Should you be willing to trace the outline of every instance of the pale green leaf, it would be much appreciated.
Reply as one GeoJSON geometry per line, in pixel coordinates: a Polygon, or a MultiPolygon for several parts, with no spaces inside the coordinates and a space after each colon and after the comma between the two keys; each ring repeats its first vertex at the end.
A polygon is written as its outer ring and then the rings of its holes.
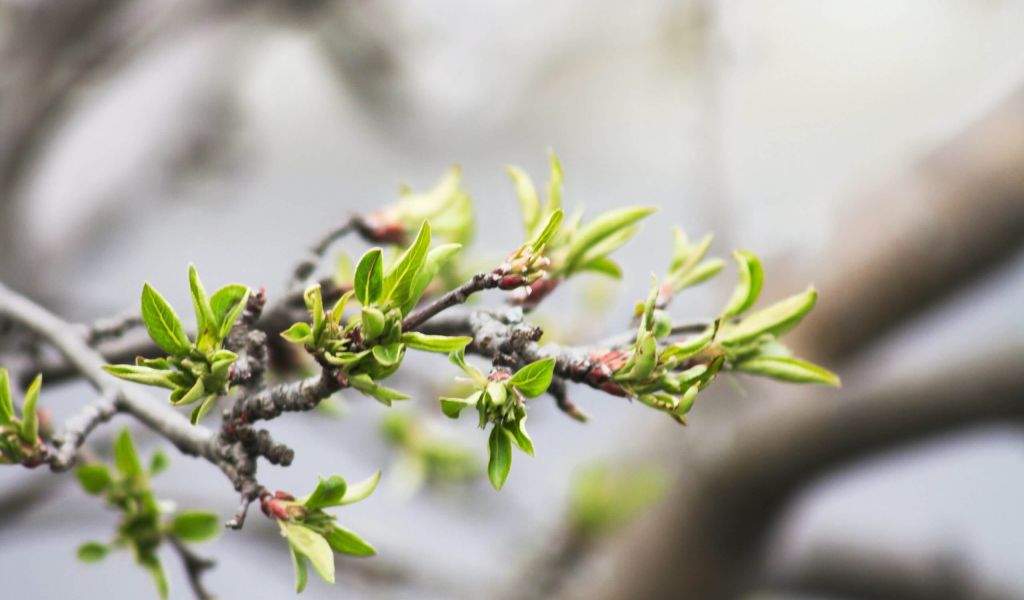
{"type": "Polygon", "coordinates": [[[462,336],[454,337],[438,335],[430,335],[417,332],[407,332],[402,334],[401,341],[409,347],[418,350],[434,352],[449,353],[458,350],[462,350],[472,341],[471,337],[462,336]]]}
{"type": "Polygon", "coordinates": [[[158,346],[169,354],[179,356],[188,354],[192,346],[178,317],[173,309],[159,293],[146,283],[143,288],[141,300],[141,308],[143,321],[149,335],[158,346]]]}
{"type": "Polygon", "coordinates": [[[333,524],[324,536],[331,548],[336,552],[353,556],[371,556],[376,554],[375,548],[354,533],[350,531],[333,524]]]}
{"type": "Polygon", "coordinates": [[[762,288],[764,275],[762,266],[758,258],[751,253],[737,250],[732,254],[739,268],[739,281],[722,314],[723,319],[741,314],[752,306],[759,296],[762,288]]]}
{"type": "Polygon", "coordinates": [[[724,328],[720,337],[721,343],[731,346],[735,346],[750,342],[763,335],[770,334],[778,336],[795,327],[813,307],[817,298],[817,291],[813,288],[809,288],[805,292],[792,296],[754,313],[745,318],[737,325],[724,328]]]}
{"type": "Polygon", "coordinates": [[[333,554],[330,546],[323,536],[309,528],[298,524],[280,520],[278,522],[286,538],[293,549],[303,556],[309,559],[315,571],[327,582],[333,584],[335,577],[335,568],[333,554]]]}
{"type": "Polygon", "coordinates": [[[552,379],[556,361],[552,356],[531,363],[521,368],[508,380],[507,384],[517,388],[525,397],[532,398],[538,396],[546,391],[550,384],[552,379]]]}
{"type": "Polygon", "coordinates": [[[123,380],[175,390],[178,387],[172,379],[173,371],[166,369],[159,369],[142,366],[124,365],[102,365],[103,370],[123,380]]]}
{"type": "Polygon", "coordinates": [[[744,361],[734,366],[737,370],[753,374],[770,377],[778,380],[795,383],[812,383],[839,387],[841,382],[839,377],[834,373],[822,367],[796,358],[773,356],[758,356],[744,361]]]}
{"type": "Polygon", "coordinates": [[[202,542],[216,537],[221,530],[218,515],[208,512],[191,511],[178,514],[171,523],[170,533],[180,539],[187,542],[202,542]]]}
{"type": "Polygon", "coordinates": [[[42,379],[42,375],[38,374],[33,380],[25,394],[25,398],[22,408],[22,419],[20,437],[29,444],[35,444],[38,438],[38,432],[39,426],[37,414],[37,406],[42,379]]]}
{"type": "Polygon", "coordinates": [[[360,501],[371,495],[376,488],[381,478],[382,472],[378,470],[375,474],[359,482],[348,486],[340,502],[341,505],[349,505],[360,501]]]}
{"type": "Polygon", "coordinates": [[[346,483],[344,479],[337,475],[333,475],[326,479],[320,478],[317,486],[312,494],[303,501],[304,506],[312,510],[339,505],[346,492],[346,483]]]}
{"type": "Polygon", "coordinates": [[[355,270],[354,283],[354,289],[357,300],[364,306],[376,303],[380,298],[383,288],[383,252],[381,248],[377,247],[366,252],[360,260],[355,270]]]}
{"type": "Polygon", "coordinates": [[[565,271],[573,271],[588,250],[605,239],[630,226],[652,213],[656,209],[648,207],[627,207],[621,209],[613,210],[605,213],[583,227],[572,238],[565,261],[565,271]]]}
{"type": "Polygon", "coordinates": [[[414,242],[399,258],[384,277],[382,297],[388,300],[396,307],[403,307],[409,304],[415,279],[424,264],[431,240],[430,226],[428,222],[424,221],[414,242]]]}

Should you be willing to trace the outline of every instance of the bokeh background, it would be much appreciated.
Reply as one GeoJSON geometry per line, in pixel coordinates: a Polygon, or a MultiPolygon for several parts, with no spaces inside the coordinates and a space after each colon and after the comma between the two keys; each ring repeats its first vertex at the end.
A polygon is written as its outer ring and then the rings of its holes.
{"type": "MultiPolygon", "coordinates": [[[[269,428],[298,452],[292,468],[261,467],[261,480],[273,489],[306,490],[320,473],[360,479],[383,467],[384,483],[372,500],[342,510],[341,521],[377,545],[377,559],[340,561],[336,587],[311,579],[306,598],[706,597],[793,598],[1024,598],[1024,446],[1019,419],[1024,410],[1024,35],[1024,2],[839,1],[520,1],[407,3],[390,1],[2,0],[0,16],[0,278],[67,318],[83,322],[131,308],[145,279],[187,314],[186,264],[195,261],[209,287],[237,280],[279,294],[305,248],[348,215],[392,203],[401,183],[427,190],[451,164],[460,164],[478,213],[473,260],[499,257],[522,242],[518,206],[503,167],[516,163],[544,181],[547,148],[557,149],[566,173],[565,202],[591,213],[631,203],[659,207],[640,235],[618,253],[627,275],[617,284],[583,276],[559,291],[536,316],[553,338],[583,342],[623,330],[653,271],[668,266],[672,225],[716,234],[714,254],[749,248],[766,261],[768,300],[816,283],[823,296],[794,345],[843,376],[843,391],[815,390],[736,378],[702,399],[685,429],[646,408],[576,387],[571,397],[594,417],[585,427],[567,418],[547,399],[536,400],[529,419],[538,457],[516,454],[510,480],[499,495],[482,478],[463,485],[412,490],[395,477],[396,454],[378,432],[384,408],[355,394],[341,399],[342,415],[289,416],[269,428]],[[578,546],[567,543],[571,492],[579,472],[600,463],[658,468],[666,484],[663,499],[613,535],[578,546]],[[829,429],[801,437],[792,420],[830,413],[829,429]],[[928,412],[941,395],[955,394],[956,415],[928,412]],[[1010,408],[972,410],[1000,394],[1010,408]],[[871,424],[855,418],[857,402],[870,403],[871,424]]],[[[125,555],[87,566],[73,557],[79,542],[108,536],[116,519],[66,477],[5,468],[0,474],[0,578],[9,597],[149,597],[152,583],[125,555]]],[[[290,560],[271,523],[258,517],[200,549],[219,560],[207,581],[223,598],[281,598],[293,594],[290,560]]],[[[216,469],[180,456],[154,486],[179,505],[233,513],[237,496],[216,469]]],[[[442,359],[424,359],[402,383],[416,398],[403,407],[485,458],[485,440],[469,420],[442,423],[434,398],[451,373],[442,359]]],[[[712,315],[730,291],[733,271],[678,299],[672,313],[680,318],[712,315]]],[[[92,397],[86,385],[46,388],[42,401],[58,420],[92,397]]],[[[168,555],[174,597],[190,597],[181,567],[168,555]]],[[[338,247],[359,255],[363,243],[351,239],[338,247]]],[[[147,452],[161,442],[138,432],[147,452]]]]}

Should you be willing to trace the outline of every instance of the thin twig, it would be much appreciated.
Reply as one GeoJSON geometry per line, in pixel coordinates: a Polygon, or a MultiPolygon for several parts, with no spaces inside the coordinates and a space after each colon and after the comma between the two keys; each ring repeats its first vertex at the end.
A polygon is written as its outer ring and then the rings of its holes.
{"type": "Polygon", "coordinates": [[[171,545],[180,557],[185,568],[189,583],[195,597],[199,600],[215,600],[215,596],[206,589],[202,579],[203,573],[216,565],[215,561],[200,556],[193,552],[187,545],[174,535],[169,535],[167,538],[171,545]]]}

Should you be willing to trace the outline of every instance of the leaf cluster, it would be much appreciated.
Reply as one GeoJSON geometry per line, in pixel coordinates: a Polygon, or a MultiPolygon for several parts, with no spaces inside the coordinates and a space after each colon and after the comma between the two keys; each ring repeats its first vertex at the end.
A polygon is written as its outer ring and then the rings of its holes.
{"type": "Polygon", "coordinates": [[[91,495],[103,496],[108,505],[121,513],[114,538],[106,543],[91,541],[81,545],[78,550],[78,558],[85,562],[97,562],[115,549],[126,549],[131,552],[136,562],[150,574],[162,599],[169,596],[169,587],[166,574],[158,555],[159,546],[171,535],[183,543],[202,542],[216,537],[220,530],[217,514],[207,512],[190,511],[172,515],[168,514],[166,505],[157,501],[149,484],[149,479],[167,468],[169,462],[166,455],[159,451],[152,455],[147,468],[143,467],[129,430],[124,428],[114,442],[114,471],[101,463],[90,463],[79,466],[74,473],[84,490],[91,495]]]}
{"type": "Polygon", "coordinates": [[[26,391],[20,417],[16,414],[9,384],[9,375],[6,369],[0,368],[0,464],[14,464],[24,462],[37,453],[41,445],[39,433],[39,421],[37,413],[37,404],[42,381],[42,375],[36,376],[26,391]]]}
{"type": "Polygon", "coordinates": [[[191,420],[194,425],[214,407],[219,397],[228,394],[230,370],[237,357],[235,353],[221,346],[245,307],[251,290],[241,284],[231,284],[221,288],[211,296],[207,294],[194,265],[189,265],[189,284],[197,324],[195,340],[189,338],[177,314],[168,302],[146,282],[143,288],[141,300],[142,318],[148,333],[155,343],[166,352],[168,356],[153,359],[137,358],[135,365],[108,365],[103,368],[113,375],[125,380],[169,389],[171,405],[200,404],[192,411],[191,420]]]}

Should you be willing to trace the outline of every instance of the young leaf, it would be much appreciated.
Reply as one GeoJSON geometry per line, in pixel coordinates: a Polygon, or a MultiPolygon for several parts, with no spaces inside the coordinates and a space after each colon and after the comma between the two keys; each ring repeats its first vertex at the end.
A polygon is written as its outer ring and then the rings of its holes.
{"type": "Polygon", "coordinates": [[[219,327],[215,318],[208,298],[204,287],[193,264],[189,264],[189,278],[190,288],[197,324],[197,342],[204,342],[204,336],[213,336],[219,327]]]}
{"type": "Polygon", "coordinates": [[[162,600],[166,600],[169,596],[169,584],[164,570],[162,565],[157,557],[154,555],[146,558],[140,558],[139,562],[150,574],[157,588],[158,594],[162,600]]]}
{"type": "Polygon", "coordinates": [[[376,399],[387,406],[391,406],[392,401],[409,399],[409,396],[401,392],[379,385],[368,374],[361,373],[350,377],[350,384],[359,391],[376,399]]]}
{"type": "Polygon", "coordinates": [[[337,475],[333,475],[326,479],[321,478],[315,490],[303,503],[306,508],[313,510],[338,505],[346,492],[346,483],[344,479],[337,475]]]}
{"type": "Polygon", "coordinates": [[[430,226],[428,221],[424,221],[413,244],[405,251],[384,278],[382,297],[391,301],[392,305],[396,307],[407,306],[411,297],[413,284],[417,275],[424,264],[431,240],[430,226]]]}
{"type": "Polygon", "coordinates": [[[131,478],[142,474],[142,469],[130,431],[126,427],[120,433],[116,439],[113,447],[115,464],[118,470],[127,478],[131,478]]]}
{"type": "Polygon", "coordinates": [[[38,421],[36,409],[42,380],[42,374],[36,376],[26,392],[24,402],[22,408],[22,419],[20,437],[29,444],[35,444],[38,438],[38,421]]]}
{"type": "Polygon", "coordinates": [[[105,465],[98,463],[89,463],[77,467],[75,471],[75,476],[84,490],[91,495],[96,495],[101,493],[107,489],[111,484],[112,480],[109,470],[105,465]]]}
{"type": "Polygon", "coordinates": [[[440,398],[440,403],[443,414],[453,419],[457,419],[462,410],[475,405],[482,395],[482,392],[477,392],[465,398],[444,397],[440,398]]]}
{"type": "Polygon", "coordinates": [[[513,440],[520,449],[525,453],[531,456],[535,454],[532,440],[527,432],[525,427],[527,419],[527,414],[523,411],[515,423],[515,428],[511,431],[513,440]]]}
{"type": "Polygon", "coordinates": [[[748,316],[735,326],[722,333],[721,343],[725,345],[737,346],[751,341],[763,335],[768,334],[778,336],[795,327],[812,308],[816,302],[817,292],[813,287],[802,293],[792,296],[748,316]]]}
{"type": "Polygon", "coordinates": [[[552,356],[529,364],[518,370],[508,381],[508,385],[514,386],[524,395],[529,398],[538,396],[547,390],[551,382],[556,361],[552,356]]]}
{"type": "Polygon", "coordinates": [[[540,221],[541,215],[541,205],[538,195],[531,178],[525,171],[510,165],[506,170],[513,182],[522,212],[523,224],[526,237],[531,236],[540,221]]]}
{"type": "Polygon", "coordinates": [[[372,351],[373,357],[381,366],[390,367],[400,363],[404,355],[404,346],[400,343],[392,343],[373,346],[372,351]]]}
{"type": "Polygon", "coordinates": [[[564,216],[562,209],[559,209],[549,214],[544,226],[528,244],[535,252],[547,244],[556,234],[563,220],[564,216]]]}
{"type": "Polygon", "coordinates": [[[577,232],[569,246],[568,253],[565,260],[565,269],[572,272],[586,252],[603,240],[630,226],[654,212],[655,208],[645,207],[627,207],[620,209],[606,212],[577,232]]]}
{"type": "Polygon", "coordinates": [[[509,435],[500,424],[495,423],[489,436],[488,447],[489,452],[488,471],[488,477],[494,488],[500,491],[506,480],[511,466],[511,443],[509,435]]]}
{"type": "Polygon", "coordinates": [[[712,343],[718,331],[720,321],[717,320],[703,332],[684,341],[673,344],[661,352],[661,358],[665,360],[672,359],[679,361],[692,357],[706,348],[712,343]]]}
{"type": "Polygon", "coordinates": [[[109,552],[109,547],[103,544],[96,542],[87,542],[78,547],[77,556],[80,561],[87,563],[97,562],[103,559],[109,552]]]}
{"type": "Polygon", "coordinates": [[[292,343],[301,344],[309,344],[313,342],[312,331],[309,324],[304,322],[296,322],[290,328],[280,334],[283,338],[292,343]]]}
{"type": "Polygon", "coordinates": [[[167,369],[159,369],[142,366],[124,365],[102,365],[103,370],[121,379],[133,382],[160,387],[173,390],[178,387],[171,378],[174,372],[167,369]]]}
{"type": "Polygon", "coordinates": [[[335,552],[355,556],[371,556],[376,554],[375,548],[366,542],[354,533],[336,525],[332,525],[330,529],[323,535],[329,545],[335,552]]]}
{"type": "Polygon", "coordinates": [[[320,577],[333,585],[335,569],[333,554],[330,546],[323,536],[307,527],[280,519],[278,522],[286,538],[293,549],[308,559],[320,577]]]}
{"type": "Polygon", "coordinates": [[[450,362],[461,369],[479,386],[483,386],[487,385],[488,380],[478,369],[466,363],[464,356],[464,350],[458,350],[449,354],[450,362]]]}
{"type": "Polygon", "coordinates": [[[549,171],[548,194],[544,212],[549,213],[561,208],[561,199],[564,176],[560,162],[556,154],[553,149],[549,149],[549,157],[550,167],[549,171]]]}
{"type": "Polygon", "coordinates": [[[148,472],[150,476],[154,476],[164,471],[169,467],[170,461],[166,453],[161,450],[157,450],[151,455],[148,472]]]}
{"type": "Polygon", "coordinates": [[[158,346],[169,354],[179,356],[188,354],[192,346],[178,317],[173,309],[159,293],[146,283],[143,288],[141,300],[141,308],[143,321],[149,335],[158,346]]]}
{"type": "Polygon", "coordinates": [[[344,312],[345,307],[354,294],[354,290],[349,290],[342,295],[337,301],[331,311],[331,319],[335,326],[339,326],[344,312]]]}
{"type": "MultiPolygon", "coordinates": [[[[192,425],[198,424],[216,405],[219,397],[214,392],[205,396],[199,406],[198,406],[191,412],[190,419],[192,425]]],[[[198,380],[196,385],[201,385],[202,381],[198,380]]]]}
{"type": "Polygon", "coordinates": [[[758,258],[751,253],[743,251],[735,251],[733,255],[739,267],[739,282],[725,308],[722,314],[722,318],[728,318],[741,314],[752,306],[756,301],[761,291],[764,276],[762,267],[758,258]]]}
{"type": "Polygon", "coordinates": [[[186,405],[194,402],[202,398],[206,390],[203,383],[203,380],[200,378],[195,380],[191,388],[177,400],[174,400],[172,394],[172,404],[177,405],[186,405]]]}
{"type": "Polygon", "coordinates": [[[340,505],[346,505],[358,502],[366,498],[373,493],[379,483],[381,476],[381,471],[378,471],[374,474],[366,479],[347,487],[340,501],[340,505]]]}
{"type": "Polygon", "coordinates": [[[623,274],[620,266],[610,259],[605,256],[598,256],[580,265],[576,268],[576,272],[584,272],[589,271],[606,275],[615,279],[621,279],[623,274]]]}
{"type": "Polygon", "coordinates": [[[462,244],[451,243],[442,245],[432,249],[428,252],[425,260],[411,287],[407,301],[399,307],[402,313],[406,314],[414,308],[428,286],[443,265],[462,249],[462,244]]]}
{"type": "Polygon", "coordinates": [[[14,415],[13,401],[10,392],[8,371],[0,367],[0,426],[12,424],[14,415]]]}
{"type": "Polygon", "coordinates": [[[170,525],[170,533],[180,539],[187,542],[202,542],[216,537],[221,529],[218,517],[215,513],[192,511],[182,513],[176,516],[170,525]]]}
{"type": "Polygon", "coordinates": [[[217,331],[216,332],[218,340],[225,339],[245,308],[249,297],[250,291],[248,287],[238,284],[230,284],[219,289],[210,299],[210,305],[217,331]]]}
{"type": "Polygon", "coordinates": [[[370,306],[364,306],[362,310],[362,332],[365,339],[372,340],[376,338],[382,334],[387,324],[385,315],[377,308],[370,306]]]}
{"type": "Polygon", "coordinates": [[[311,335],[314,344],[319,343],[321,335],[326,325],[326,316],[324,312],[322,294],[321,289],[319,284],[314,284],[306,289],[303,296],[306,305],[312,317],[311,335]]]}
{"type": "Polygon", "coordinates": [[[840,378],[834,373],[817,365],[797,359],[788,357],[766,356],[759,356],[743,361],[735,366],[736,370],[794,383],[812,383],[840,387],[840,378]]]}
{"type": "Polygon", "coordinates": [[[380,298],[383,288],[383,253],[381,248],[377,247],[368,251],[362,256],[356,268],[354,279],[354,289],[357,300],[364,306],[376,303],[380,298]]]}
{"type": "Polygon", "coordinates": [[[402,334],[401,338],[401,342],[414,349],[433,352],[450,353],[459,350],[463,350],[472,340],[472,338],[463,336],[453,337],[438,335],[429,335],[416,332],[407,332],[402,334]]]}
{"type": "Polygon", "coordinates": [[[289,548],[296,580],[296,592],[301,593],[305,589],[308,578],[308,573],[306,563],[306,559],[296,551],[294,547],[290,545],[289,548]]]}

